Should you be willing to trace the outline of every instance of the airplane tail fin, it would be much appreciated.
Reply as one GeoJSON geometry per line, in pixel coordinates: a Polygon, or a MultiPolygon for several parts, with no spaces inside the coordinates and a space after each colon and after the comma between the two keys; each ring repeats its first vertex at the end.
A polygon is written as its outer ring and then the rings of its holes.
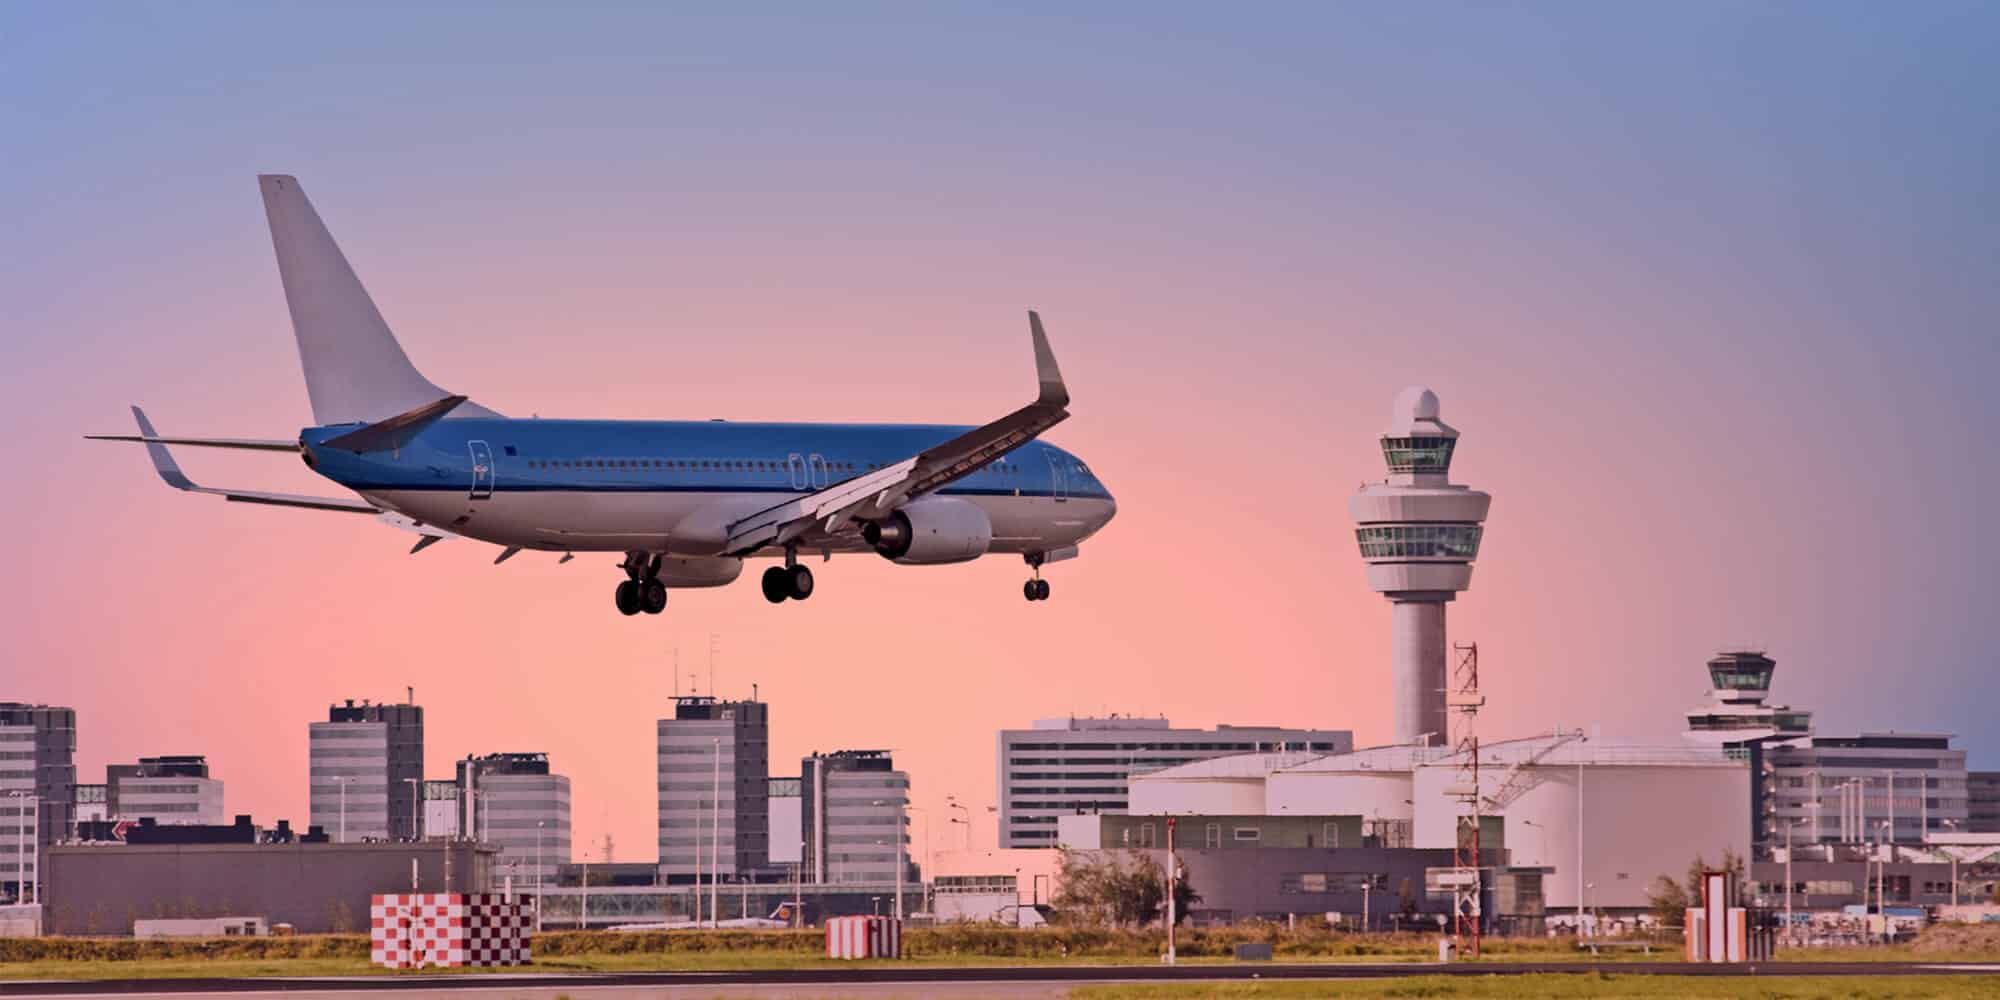
{"type": "MultiPolygon", "coordinates": [[[[294,177],[283,175],[260,175],[259,182],[315,420],[319,425],[378,421],[422,407],[451,394],[427,380],[412,364],[294,177]]],[[[469,401],[458,408],[455,417],[498,416],[494,412],[469,401]]]]}

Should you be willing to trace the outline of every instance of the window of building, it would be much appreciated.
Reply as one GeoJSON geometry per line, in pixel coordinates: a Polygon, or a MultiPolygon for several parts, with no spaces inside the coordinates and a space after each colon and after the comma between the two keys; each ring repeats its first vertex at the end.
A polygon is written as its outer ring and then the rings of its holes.
{"type": "Polygon", "coordinates": [[[1239,826],[1232,829],[1232,838],[1239,842],[1255,842],[1261,840],[1261,829],[1257,827],[1249,827],[1239,826]]]}

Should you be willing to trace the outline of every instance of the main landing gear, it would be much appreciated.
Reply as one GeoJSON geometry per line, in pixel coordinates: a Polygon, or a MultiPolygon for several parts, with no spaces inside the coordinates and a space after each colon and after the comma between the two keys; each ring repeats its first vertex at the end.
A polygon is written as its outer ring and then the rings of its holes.
{"type": "Polygon", "coordinates": [[[768,567],[762,577],[761,584],[763,595],[770,603],[777,604],[789,599],[796,600],[806,600],[812,595],[814,588],[813,574],[807,566],[798,563],[795,548],[787,547],[784,565],[768,567]]]}
{"type": "Polygon", "coordinates": [[[1031,602],[1048,600],[1050,593],[1050,584],[1041,578],[1041,567],[1045,557],[1040,553],[1029,553],[1024,556],[1025,560],[1034,569],[1034,577],[1024,583],[1023,591],[1025,599],[1031,602]]]}
{"type": "Polygon", "coordinates": [[[668,601],[667,589],[658,577],[662,563],[662,557],[641,552],[630,552],[622,565],[629,578],[618,585],[615,595],[616,606],[622,615],[631,616],[642,612],[653,615],[663,613],[668,601]]]}

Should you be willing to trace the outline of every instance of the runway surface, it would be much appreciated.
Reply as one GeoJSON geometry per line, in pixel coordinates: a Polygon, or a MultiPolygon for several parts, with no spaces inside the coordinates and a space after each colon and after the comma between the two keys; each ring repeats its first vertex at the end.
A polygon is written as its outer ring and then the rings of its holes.
{"type": "Polygon", "coordinates": [[[847,968],[782,969],[718,972],[502,973],[335,977],[0,981],[0,996],[127,997],[241,997],[249,993],[348,1000],[360,993],[429,997],[491,995],[531,998],[606,998],[685,995],[728,997],[1059,997],[1069,987],[1096,983],[1273,979],[1378,979],[1425,975],[1517,975],[1535,973],[1590,973],[1674,976],[1723,976],[1992,975],[2000,995],[2000,964],[1791,962],[1738,965],[1627,963],[1385,964],[1255,964],[1164,966],[1011,966],[963,967],[870,965],[847,968]]]}

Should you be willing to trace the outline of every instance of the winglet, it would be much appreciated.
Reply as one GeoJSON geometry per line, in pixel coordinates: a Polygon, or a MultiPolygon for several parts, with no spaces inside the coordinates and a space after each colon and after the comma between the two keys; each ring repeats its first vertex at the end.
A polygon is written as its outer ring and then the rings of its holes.
{"type": "MultiPolygon", "coordinates": [[[[149,456],[159,475],[170,487],[181,490],[194,490],[199,488],[182,471],[165,445],[147,440],[146,445],[149,456]]],[[[154,438],[159,436],[140,406],[133,405],[131,409],[143,437],[154,438]]]]}
{"type": "Polygon", "coordinates": [[[1051,406],[1066,407],[1070,399],[1037,312],[1030,310],[1029,316],[1040,391],[1038,403],[1051,406]]]}

